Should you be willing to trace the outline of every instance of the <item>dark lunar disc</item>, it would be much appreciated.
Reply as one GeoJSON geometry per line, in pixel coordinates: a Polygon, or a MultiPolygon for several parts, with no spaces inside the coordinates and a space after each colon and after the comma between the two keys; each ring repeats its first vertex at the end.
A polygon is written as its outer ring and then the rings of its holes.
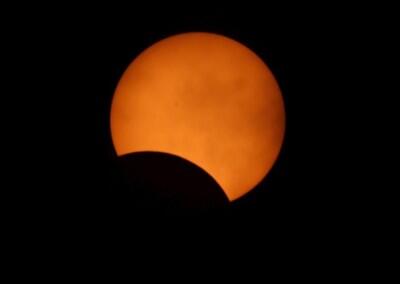
{"type": "Polygon", "coordinates": [[[199,167],[188,161],[179,157],[165,153],[155,152],[136,152],[118,157],[118,162],[121,167],[124,174],[125,200],[126,206],[130,206],[135,209],[154,209],[169,212],[208,210],[217,210],[225,208],[229,203],[228,199],[222,189],[212,177],[199,167]]]}

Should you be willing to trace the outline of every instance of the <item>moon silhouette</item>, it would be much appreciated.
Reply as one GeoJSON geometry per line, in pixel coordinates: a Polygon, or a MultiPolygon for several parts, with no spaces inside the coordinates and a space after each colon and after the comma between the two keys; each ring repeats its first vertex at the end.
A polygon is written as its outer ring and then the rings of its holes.
{"type": "Polygon", "coordinates": [[[272,73],[263,61],[249,49],[236,41],[217,34],[195,32],[171,36],[156,43],[145,50],[131,63],[119,81],[112,101],[110,123],[113,143],[118,156],[143,151],[154,151],[168,153],[184,158],[206,171],[223,189],[229,200],[235,200],[254,188],[269,172],[278,156],[283,141],[285,126],[285,116],[284,105],[280,89],[272,73]]]}

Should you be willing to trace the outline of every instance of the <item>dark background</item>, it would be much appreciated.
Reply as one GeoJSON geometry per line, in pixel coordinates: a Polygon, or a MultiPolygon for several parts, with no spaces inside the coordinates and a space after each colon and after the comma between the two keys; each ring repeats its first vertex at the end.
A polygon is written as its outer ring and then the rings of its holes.
{"type": "MultiPolygon", "coordinates": [[[[253,221],[262,228],[272,224],[293,228],[320,228],[328,224],[341,223],[355,197],[364,197],[354,190],[358,186],[355,178],[360,168],[353,166],[362,145],[351,138],[356,131],[361,131],[360,116],[354,112],[353,102],[360,103],[359,94],[354,86],[360,76],[353,72],[363,56],[359,41],[368,30],[361,18],[354,21],[354,12],[345,10],[335,11],[323,9],[316,13],[304,7],[301,13],[296,9],[265,7],[246,9],[202,9],[187,7],[157,11],[147,8],[122,8],[109,10],[101,9],[55,9],[51,12],[31,13],[9,31],[13,65],[10,73],[15,81],[10,81],[13,90],[11,98],[17,107],[10,119],[18,125],[11,130],[12,143],[18,150],[9,166],[19,174],[12,177],[17,193],[18,212],[28,218],[39,213],[39,219],[80,224],[92,223],[96,224],[161,219],[167,216],[205,216],[220,219],[253,221]],[[146,196],[143,203],[138,206],[135,184],[127,184],[120,164],[113,149],[109,127],[109,113],[113,92],[124,70],[139,53],[155,42],[168,36],[189,31],[215,32],[230,37],[249,47],[266,62],[274,74],[281,88],[285,104],[287,121],[285,139],[281,153],[271,172],[254,190],[239,200],[218,210],[190,210],[165,206],[164,201],[151,202],[154,196],[146,196]]],[[[190,181],[176,177],[173,182],[186,186],[190,181]]]]}
{"type": "MultiPolygon", "coordinates": [[[[190,279],[216,272],[237,277],[243,273],[247,282],[253,274],[268,279],[278,270],[279,277],[333,278],[351,275],[371,278],[374,273],[381,279],[393,265],[392,256],[395,252],[389,236],[395,237],[396,221],[390,222],[398,205],[392,195],[398,191],[388,178],[397,179],[396,166],[384,160],[396,159],[385,134],[397,133],[397,105],[389,100],[398,94],[387,85],[391,81],[396,83],[397,69],[390,47],[398,54],[394,43],[398,37],[396,8],[380,9],[373,4],[310,4],[300,3],[277,7],[265,1],[257,6],[247,1],[218,7],[213,3],[191,3],[175,7],[169,2],[162,6],[154,1],[144,8],[132,2],[130,6],[93,6],[17,3],[13,10],[2,7],[0,21],[2,85],[1,99],[2,131],[2,162],[0,200],[5,250],[10,249],[12,258],[5,255],[6,263],[16,268],[11,277],[40,275],[50,277],[53,272],[64,278],[77,270],[91,273],[90,264],[97,267],[90,276],[104,275],[110,262],[123,263],[135,278],[143,270],[146,278],[154,276],[184,275],[185,270],[190,271],[190,279]],[[186,31],[204,31],[220,33],[246,44],[265,61],[275,75],[282,90],[287,116],[286,136],[279,159],[268,176],[256,189],[233,204],[220,210],[167,210],[157,198],[141,195],[145,202],[136,203],[135,189],[127,185],[112,146],[109,129],[110,104],[114,90],[123,71],[142,50],[164,37],[186,31]],[[98,264],[107,266],[100,274],[98,264]],[[151,207],[146,210],[140,209],[140,204],[151,207]],[[106,257],[109,253],[123,256],[106,257]],[[385,269],[379,272],[379,262],[385,269]]],[[[191,182],[170,174],[173,182],[191,182]]]]}

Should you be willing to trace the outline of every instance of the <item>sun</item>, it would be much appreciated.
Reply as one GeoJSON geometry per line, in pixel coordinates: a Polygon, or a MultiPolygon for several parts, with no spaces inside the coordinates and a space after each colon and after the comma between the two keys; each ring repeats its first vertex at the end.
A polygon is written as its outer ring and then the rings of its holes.
{"type": "Polygon", "coordinates": [[[118,155],[144,151],[155,151],[173,154],[190,161],[208,172],[220,185],[230,200],[235,200],[249,191],[260,182],[271,169],[278,156],[283,141],[285,129],[285,114],[283,98],[276,80],[267,65],[251,50],[235,40],[216,34],[195,32],[176,35],[159,41],[142,52],[129,66],[119,81],[112,102],[110,121],[113,144],[118,155]]]}

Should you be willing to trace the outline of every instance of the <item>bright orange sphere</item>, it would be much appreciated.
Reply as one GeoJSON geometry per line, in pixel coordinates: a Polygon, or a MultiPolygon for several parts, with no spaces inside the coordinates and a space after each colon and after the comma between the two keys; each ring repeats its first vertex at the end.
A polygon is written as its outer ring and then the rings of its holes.
{"type": "Polygon", "coordinates": [[[167,38],[156,43],[140,54],[130,65],[121,78],[114,95],[111,112],[111,130],[113,142],[118,155],[141,151],[156,151],[174,154],[192,162],[205,170],[218,182],[230,200],[235,200],[249,191],[268,173],[277,158],[283,141],[285,125],[285,115],[283,101],[279,87],[272,73],[260,58],[245,46],[227,37],[208,33],[186,33],[167,38]]]}

